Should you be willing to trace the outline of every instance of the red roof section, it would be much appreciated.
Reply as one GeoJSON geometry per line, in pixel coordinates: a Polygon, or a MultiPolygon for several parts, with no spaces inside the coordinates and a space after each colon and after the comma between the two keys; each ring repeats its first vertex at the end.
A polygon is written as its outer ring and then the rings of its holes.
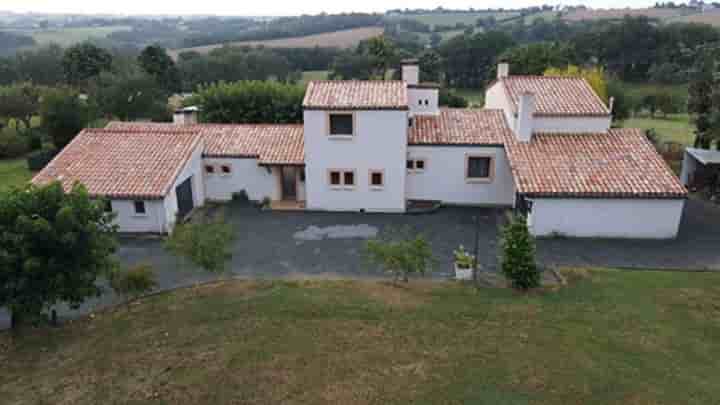
{"type": "Polygon", "coordinates": [[[167,194],[182,169],[192,155],[201,145],[201,139],[197,132],[175,128],[174,130],[156,131],[152,137],[144,131],[96,129],[86,129],[79,134],[42,170],[31,181],[35,184],[43,184],[56,180],[60,181],[68,191],[76,182],[81,182],[92,196],[105,196],[118,199],[159,199],[167,194]]]}
{"type": "Polygon", "coordinates": [[[535,116],[607,116],[611,113],[608,108],[584,78],[570,77],[536,76],[510,76],[500,79],[500,83],[504,88],[515,113],[517,113],[520,95],[525,92],[535,93],[535,116]]]}
{"type": "Polygon", "coordinates": [[[341,110],[408,110],[407,84],[403,81],[370,81],[348,80],[339,81],[327,80],[325,81],[312,81],[308,84],[303,104],[304,109],[341,110]]]}
{"type": "Polygon", "coordinates": [[[513,135],[507,124],[502,110],[484,109],[452,109],[442,108],[438,116],[423,115],[414,117],[408,132],[408,145],[442,145],[446,144],[489,145],[502,145],[507,137],[513,135]]]}
{"type": "Polygon", "coordinates": [[[238,157],[257,158],[260,164],[290,164],[297,165],[304,164],[304,142],[302,125],[268,124],[206,124],[180,125],[164,123],[110,122],[107,127],[113,129],[130,129],[151,134],[160,131],[166,131],[179,128],[198,132],[204,140],[203,156],[210,157],[238,157]]]}
{"type": "Polygon", "coordinates": [[[640,129],[611,129],[606,133],[584,134],[534,134],[530,142],[524,144],[510,138],[506,144],[506,149],[518,192],[527,196],[544,197],[643,198],[684,198],[688,193],[640,129]]]}

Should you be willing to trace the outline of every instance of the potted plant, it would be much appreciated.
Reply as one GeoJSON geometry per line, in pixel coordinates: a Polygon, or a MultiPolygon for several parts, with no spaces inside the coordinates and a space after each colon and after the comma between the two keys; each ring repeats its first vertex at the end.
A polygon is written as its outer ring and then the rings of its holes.
{"type": "Polygon", "coordinates": [[[458,249],[454,250],[454,259],[455,278],[458,280],[471,280],[473,276],[472,269],[475,260],[474,256],[469,254],[465,249],[463,245],[460,245],[458,249]]]}

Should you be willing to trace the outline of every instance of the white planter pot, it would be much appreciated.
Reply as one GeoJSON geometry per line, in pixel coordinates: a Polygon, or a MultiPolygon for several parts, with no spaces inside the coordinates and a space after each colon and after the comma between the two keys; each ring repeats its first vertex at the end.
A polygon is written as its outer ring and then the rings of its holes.
{"type": "Polygon", "coordinates": [[[455,270],[455,279],[460,280],[472,280],[473,277],[472,268],[459,268],[456,262],[454,266],[455,270]]]}

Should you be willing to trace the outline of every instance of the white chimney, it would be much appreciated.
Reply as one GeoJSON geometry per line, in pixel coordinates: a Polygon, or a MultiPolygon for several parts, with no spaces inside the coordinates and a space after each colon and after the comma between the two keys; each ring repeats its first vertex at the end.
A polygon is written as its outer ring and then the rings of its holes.
{"type": "Polygon", "coordinates": [[[497,67],[497,78],[500,79],[504,78],[509,76],[509,64],[507,63],[499,63],[497,67]]]}
{"type": "Polygon", "coordinates": [[[409,59],[401,61],[402,74],[402,78],[407,84],[411,86],[415,86],[419,84],[419,65],[418,60],[414,59],[409,59]]]}
{"type": "Polygon", "coordinates": [[[534,93],[526,91],[521,94],[519,99],[518,114],[516,122],[516,129],[515,127],[516,136],[520,142],[530,142],[532,138],[533,128],[533,117],[535,110],[535,97],[534,93]]]}
{"type": "Polygon", "coordinates": [[[174,112],[173,117],[173,123],[179,125],[192,125],[198,123],[198,116],[199,108],[195,106],[191,106],[178,109],[174,112]]]}

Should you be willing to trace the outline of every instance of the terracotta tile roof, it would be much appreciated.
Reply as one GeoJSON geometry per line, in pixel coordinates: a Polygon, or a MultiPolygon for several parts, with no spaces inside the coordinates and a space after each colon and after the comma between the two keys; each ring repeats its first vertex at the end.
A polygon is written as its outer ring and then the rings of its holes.
{"type": "Polygon", "coordinates": [[[608,116],[610,111],[584,78],[565,77],[523,76],[509,76],[499,80],[510,100],[514,112],[517,113],[519,97],[524,92],[531,92],[535,94],[536,116],[608,116]]]}
{"type": "Polygon", "coordinates": [[[509,138],[506,149],[518,193],[529,196],[542,197],[631,198],[685,198],[687,193],[675,175],[639,129],[611,129],[607,133],[585,134],[534,134],[530,143],[521,143],[509,138]]]}
{"type": "Polygon", "coordinates": [[[201,146],[202,141],[197,131],[179,130],[158,131],[151,137],[145,131],[86,129],[79,134],[41,171],[31,181],[35,184],[42,184],[55,180],[60,180],[65,189],[69,190],[75,182],[81,182],[92,196],[105,196],[118,199],[159,199],[167,194],[180,172],[194,151],[201,146]]]}
{"type": "Polygon", "coordinates": [[[452,109],[442,108],[438,116],[415,116],[408,132],[408,145],[430,145],[457,144],[480,145],[502,145],[507,137],[513,135],[507,124],[502,110],[484,109],[452,109]]]}
{"type": "Polygon", "coordinates": [[[130,129],[151,133],[181,128],[198,132],[204,140],[204,147],[203,156],[210,157],[240,157],[257,158],[260,164],[291,164],[295,165],[304,164],[304,148],[303,125],[259,124],[208,124],[180,125],[164,123],[110,122],[106,128],[119,129],[130,129]]]}
{"type": "Polygon", "coordinates": [[[375,110],[391,109],[396,110],[408,110],[407,86],[404,81],[360,81],[356,80],[330,81],[312,81],[308,84],[303,104],[304,109],[320,109],[341,110],[346,109],[375,110]]]}

